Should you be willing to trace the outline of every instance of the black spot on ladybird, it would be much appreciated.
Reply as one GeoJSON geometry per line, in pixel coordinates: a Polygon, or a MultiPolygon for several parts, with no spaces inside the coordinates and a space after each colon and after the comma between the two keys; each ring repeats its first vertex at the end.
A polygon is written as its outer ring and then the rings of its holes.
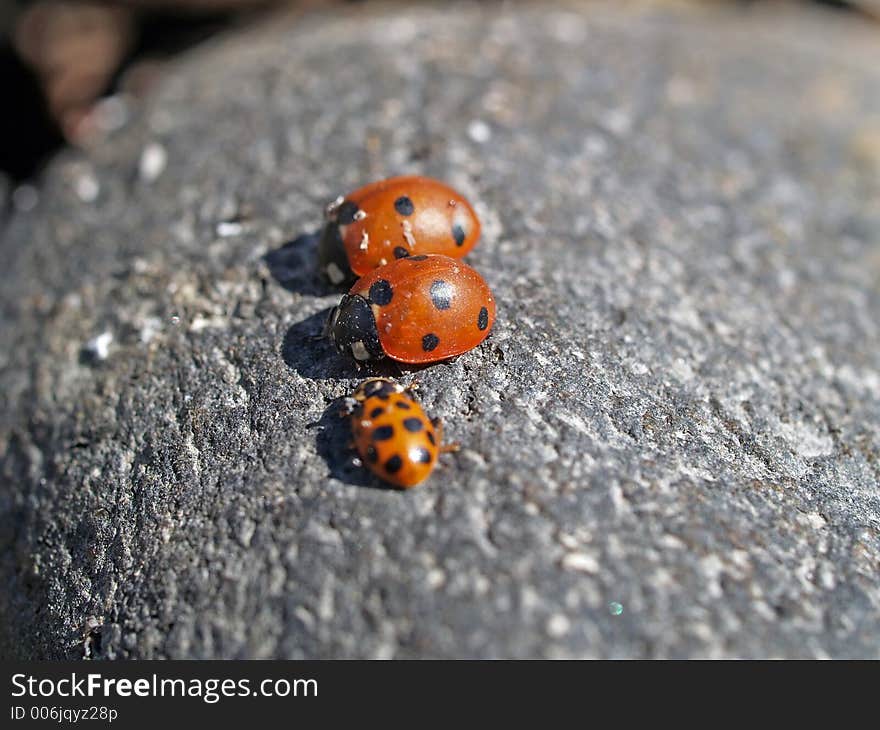
{"type": "Polygon", "coordinates": [[[339,207],[337,211],[337,222],[342,225],[350,225],[354,220],[354,215],[358,212],[359,208],[357,204],[351,201],[345,200],[339,207]]]}
{"type": "Polygon", "coordinates": [[[395,454],[385,462],[385,468],[388,473],[393,474],[397,473],[401,468],[403,463],[401,457],[395,454]]]}
{"type": "Polygon", "coordinates": [[[378,452],[374,446],[369,445],[366,451],[366,458],[368,462],[375,464],[378,460],[378,452]]]}
{"type": "Polygon", "coordinates": [[[436,445],[436,440],[433,431],[427,431],[427,437],[429,441],[432,445],[436,445]]]}
{"type": "Polygon", "coordinates": [[[414,205],[411,199],[406,196],[402,196],[395,200],[394,206],[398,213],[404,216],[410,216],[414,211],[414,205]]]}
{"type": "Polygon", "coordinates": [[[457,246],[463,246],[466,236],[464,229],[461,225],[456,223],[452,227],[452,234],[454,239],[457,246]]]}
{"type": "Polygon", "coordinates": [[[441,280],[435,280],[430,287],[430,296],[435,307],[439,310],[445,310],[450,308],[453,294],[453,289],[448,282],[441,280]]]}
{"type": "Polygon", "coordinates": [[[376,427],[372,434],[372,439],[375,441],[384,441],[389,440],[393,437],[394,433],[393,427],[389,425],[376,427]]]}
{"type": "Polygon", "coordinates": [[[422,339],[422,347],[425,352],[429,352],[434,350],[439,343],[439,339],[434,333],[430,333],[425,335],[422,339]]]}
{"type": "Polygon", "coordinates": [[[393,249],[393,254],[396,259],[405,258],[410,256],[409,252],[405,247],[398,246],[393,249]]]}
{"type": "Polygon", "coordinates": [[[404,420],[403,424],[407,431],[415,433],[418,432],[424,428],[424,425],[421,419],[416,417],[412,417],[404,420]]]}
{"type": "Polygon", "coordinates": [[[369,291],[369,299],[371,303],[381,306],[384,306],[390,303],[393,297],[393,290],[391,285],[387,280],[381,279],[372,284],[369,291]]]}
{"type": "Polygon", "coordinates": [[[370,412],[370,418],[376,419],[374,418],[376,418],[384,413],[384,408],[380,406],[375,408],[370,412]]]}
{"type": "Polygon", "coordinates": [[[418,447],[410,451],[410,458],[417,463],[427,464],[431,462],[431,455],[429,451],[422,447],[418,447]]]}
{"type": "Polygon", "coordinates": [[[410,410],[411,408],[410,404],[405,401],[401,400],[396,402],[396,407],[400,409],[406,410],[410,410]]]}
{"type": "Polygon", "coordinates": [[[489,318],[488,314],[488,310],[486,307],[482,307],[480,310],[477,321],[478,329],[482,331],[488,327],[488,322],[489,318]]]}

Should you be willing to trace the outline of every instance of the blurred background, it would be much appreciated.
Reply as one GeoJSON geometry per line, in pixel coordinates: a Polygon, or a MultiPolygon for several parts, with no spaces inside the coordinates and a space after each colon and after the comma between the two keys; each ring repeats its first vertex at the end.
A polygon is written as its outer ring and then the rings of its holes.
{"type": "MultiPolygon", "coordinates": [[[[161,75],[168,59],[219,32],[239,24],[253,22],[272,12],[324,8],[361,0],[0,0],[0,74],[5,101],[0,130],[0,176],[4,198],[21,183],[37,184],[43,164],[62,146],[99,144],[102,133],[124,123],[129,105],[149,89],[161,75]]],[[[867,23],[880,24],[880,0],[799,0],[833,7],[843,13],[856,14],[867,23]]],[[[755,1],[727,0],[747,10],[755,1]]],[[[672,0],[657,0],[660,5],[672,0]]]]}

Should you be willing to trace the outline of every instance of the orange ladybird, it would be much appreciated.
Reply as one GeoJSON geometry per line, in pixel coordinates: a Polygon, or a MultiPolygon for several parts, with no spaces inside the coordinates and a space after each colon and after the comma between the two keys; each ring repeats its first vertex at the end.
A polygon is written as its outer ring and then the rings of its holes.
{"type": "Polygon", "coordinates": [[[353,279],[397,259],[428,253],[439,253],[455,258],[463,257],[473,248],[480,236],[480,223],[473,208],[461,194],[439,181],[419,176],[404,176],[392,178],[367,185],[336,201],[326,209],[327,222],[318,249],[319,267],[335,285],[353,279]]]}
{"type": "Polygon", "coordinates": [[[495,320],[496,304],[489,287],[475,270],[458,260],[435,254],[402,258],[359,279],[330,315],[327,331],[338,352],[361,362],[389,357],[403,363],[422,364],[444,360],[473,349],[487,337],[495,320]]]}
{"type": "Polygon", "coordinates": [[[350,415],[355,447],[366,466],[379,477],[401,488],[410,488],[424,481],[432,471],[440,452],[456,449],[441,446],[442,431],[439,422],[429,420],[421,407],[402,386],[387,379],[377,378],[360,383],[353,396],[356,404],[350,415]]]}

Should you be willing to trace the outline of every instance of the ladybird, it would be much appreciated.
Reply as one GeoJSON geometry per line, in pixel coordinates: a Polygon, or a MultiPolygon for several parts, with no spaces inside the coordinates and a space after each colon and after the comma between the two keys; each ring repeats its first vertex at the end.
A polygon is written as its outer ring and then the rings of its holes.
{"type": "Polygon", "coordinates": [[[402,176],[372,183],[336,200],[326,210],[327,221],[318,248],[319,267],[333,284],[337,285],[354,279],[395,260],[421,254],[438,253],[455,258],[463,257],[473,248],[480,236],[481,227],[474,209],[460,193],[437,180],[418,176],[402,176]]]}
{"type": "Polygon", "coordinates": [[[436,464],[439,452],[455,450],[457,446],[441,446],[442,430],[439,421],[428,419],[421,406],[403,386],[385,378],[373,378],[365,381],[358,386],[353,396],[356,403],[350,414],[354,445],[364,464],[379,477],[401,488],[411,488],[427,478],[436,464]]]}
{"type": "Polygon", "coordinates": [[[487,337],[495,320],[496,307],[492,292],[479,274],[461,261],[437,254],[406,257],[379,268],[358,280],[331,313],[326,331],[339,352],[361,362],[387,357],[407,364],[423,364],[445,360],[473,349],[487,337]]]}

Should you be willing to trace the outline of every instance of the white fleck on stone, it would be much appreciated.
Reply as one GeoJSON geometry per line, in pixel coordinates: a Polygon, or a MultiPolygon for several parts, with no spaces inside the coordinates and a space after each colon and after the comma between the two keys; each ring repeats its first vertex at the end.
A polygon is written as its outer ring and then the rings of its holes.
{"type": "Polygon", "coordinates": [[[99,101],[95,104],[91,115],[98,129],[105,134],[117,131],[126,125],[129,119],[129,106],[125,96],[120,94],[115,94],[99,101]]]}
{"type": "Polygon", "coordinates": [[[468,127],[468,135],[473,141],[479,144],[483,144],[489,141],[492,135],[492,131],[489,125],[484,120],[472,120],[468,127]]]}
{"type": "Polygon", "coordinates": [[[591,574],[597,573],[599,569],[598,561],[592,556],[586,553],[580,552],[574,552],[566,555],[562,559],[561,564],[564,569],[591,574]]]}
{"type": "Polygon", "coordinates": [[[163,172],[167,164],[167,153],[163,145],[157,142],[152,142],[145,147],[141,155],[139,165],[139,176],[144,181],[150,183],[156,180],[163,172]]]}
{"type": "Polygon", "coordinates": [[[828,455],[832,452],[834,447],[831,437],[820,432],[810,424],[801,422],[794,423],[779,423],[778,431],[794,452],[807,459],[811,459],[828,455]]]}
{"type": "Polygon", "coordinates": [[[632,118],[624,110],[618,109],[612,109],[605,113],[602,120],[606,128],[614,134],[620,136],[626,135],[630,130],[632,126],[632,118]]]}
{"type": "Polygon", "coordinates": [[[314,628],[315,624],[314,616],[305,608],[299,605],[293,612],[296,617],[301,621],[306,628],[310,630],[314,628]]]}
{"type": "Polygon", "coordinates": [[[221,237],[228,237],[237,235],[241,233],[243,229],[242,223],[225,221],[217,224],[216,231],[217,235],[221,237]]]}
{"type": "Polygon", "coordinates": [[[446,574],[441,570],[436,568],[429,571],[427,575],[427,580],[428,586],[432,589],[436,589],[442,586],[446,581],[446,574]]]}
{"type": "Polygon", "coordinates": [[[140,339],[143,344],[148,344],[162,328],[162,321],[157,317],[146,317],[143,321],[140,331],[140,339]]]}
{"type": "Polygon", "coordinates": [[[106,331],[87,342],[84,349],[99,360],[105,360],[109,354],[109,348],[114,338],[112,332],[106,331]]]}
{"type": "Polygon", "coordinates": [[[256,530],[256,523],[251,519],[244,519],[239,527],[237,536],[241,545],[245,547],[249,547],[256,530]]]}
{"type": "Polygon", "coordinates": [[[547,633],[554,638],[558,638],[564,636],[570,629],[570,623],[567,617],[562,614],[555,614],[549,618],[546,627],[547,633]]]}
{"type": "Polygon", "coordinates": [[[93,175],[86,173],[78,177],[75,183],[75,189],[77,197],[84,203],[92,203],[98,198],[100,191],[100,186],[97,180],[93,175]]]}
{"type": "Polygon", "coordinates": [[[802,513],[802,521],[810,527],[817,530],[827,527],[827,520],[818,512],[802,513]]]}

